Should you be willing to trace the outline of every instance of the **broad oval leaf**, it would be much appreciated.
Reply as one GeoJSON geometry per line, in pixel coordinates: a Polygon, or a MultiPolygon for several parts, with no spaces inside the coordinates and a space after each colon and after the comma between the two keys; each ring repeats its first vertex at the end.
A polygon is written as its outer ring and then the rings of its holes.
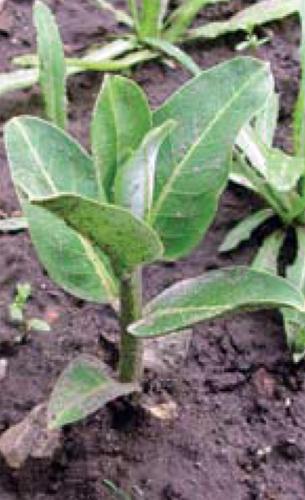
{"type": "Polygon", "coordinates": [[[48,428],[53,429],[63,427],[63,426],[83,419],[117,398],[140,390],[136,383],[122,383],[118,382],[109,376],[109,370],[106,365],[96,358],[88,355],[82,355],[73,360],[63,372],[56,383],[50,398],[48,409],[48,428]]]}
{"type": "Polygon", "coordinates": [[[161,126],[151,130],[145,137],[138,149],[119,171],[116,178],[114,187],[115,197],[115,202],[129,209],[135,215],[143,219],[146,217],[152,205],[155,177],[156,164],[159,150],[165,138],[175,126],[175,122],[168,120],[161,126]]]}
{"type": "Polygon", "coordinates": [[[132,269],[139,265],[151,262],[161,257],[163,248],[157,234],[146,224],[141,220],[135,217],[126,209],[118,206],[100,203],[72,194],[65,194],[37,200],[31,200],[33,204],[45,208],[64,220],[72,228],[108,255],[114,268],[118,274],[132,269]]]}
{"type": "Polygon", "coordinates": [[[95,199],[105,200],[104,192],[98,189],[96,178],[96,172],[92,160],[85,150],[70,136],[49,122],[38,118],[27,116],[12,118],[5,126],[5,141],[8,158],[13,179],[16,186],[29,197],[41,197],[62,192],[72,192],[95,199]]]}
{"type": "Polygon", "coordinates": [[[145,135],[150,129],[152,125],[152,117],[147,99],[141,88],[134,82],[126,78],[119,76],[106,76],[101,90],[96,103],[91,126],[91,146],[99,184],[103,185],[105,189],[109,200],[113,199],[112,185],[118,170],[128,159],[140,145],[145,135]]]}
{"type": "Polygon", "coordinates": [[[235,267],[209,272],[196,278],[183,281],[169,288],[147,305],[144,311],[143,319],[131,325],[128,330],[135,336],[146,338],[162,335],[188,326],[203,320],[214,318],[233,311],[245,309],[263,309],[273,307],[280,307],[284,305],[304,311],[304,296],[285,279],[269,274],[242,267],[235,267]]]}
{"type": "Polygon", "coordinates": [[[115,306],[118,295],[118,285],[110,264],[109,260],[98,248],[93,246],[89,241],[64,223],[65,222],[43,208],[24,202],[23,209],[29,224],[31,238],[39,258],[48,272],[50,278],[68,292],[75,296],[85,300],[100,303],[110,303],[115,306]]]}
{"type": "Polygon", "coordinates": [[[257,229],[263,223],[274,215],[273,209],[262,209],[250,215],[243,220],[235,226],[233,228],[227,235],[219,248],[219,252],[228,252],[234,249],[239,246],[242,242],[247,241],[250,237],[253,231],[257,229]]]}
{"type": "Polygon", "coordinates": [[[237,58],[204,72],[189,82],[154,113],[154,125],[158,126],[167,119],[175,119],[179,124],[161,147],[156,174],[156,185],[154,201],[149,220],[159,233],[164,245],[166,258],[173,259],[186,255],[195,246],[199,243],[215,215],[219,197],[227,182],[229,161],[235,139],[239,130],[263,105],[273,87],[273,81],[268,64],[249,58],[237,58]]]}
{"type": "Polygon", "coordinates": [[[34,21],[37,33],[37,46],[39,61],[39,81],[42,91],[46,109],[46,114],[49,119],[61,128],[65,129],[67,120],[66,111],[66,72],[64,52],[58,28],[55,19],[50,10],[43,2],[36,0],[34,6],[34,21]]]}
{"type": "Polygon", "coordinates": [[[83,299],[101,303],[115,301],[117,294],[117,285],[108,260],[102,253],[69,227],[61,220],[49,212],[39,207],[28,204],[23,197],[41,197],[62,192],[67,190],[94,199],[104,199],[104,193],[98,188],[94,166],[89,156],[75,141],[62,131],[44,120],[28,117],[19,117],[10,121],[5,128],[5,139],[11,172],[16,188],[23,193],[21,200],[24,212],[27,217],[31,236],[39,257],[52,279],[69,292],[83,299]]]}

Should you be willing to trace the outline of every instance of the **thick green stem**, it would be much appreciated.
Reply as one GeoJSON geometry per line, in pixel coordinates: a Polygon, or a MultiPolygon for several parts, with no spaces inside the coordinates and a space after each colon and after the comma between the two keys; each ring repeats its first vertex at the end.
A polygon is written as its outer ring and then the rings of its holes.
{"type": "Polygon", "coordinates": [[[143,369],[142,365],[143,351],[143,345],[141,341],[130,335],[127,330],[128,325],[140,318],[142,313],[142,280],[141,269],[121,279],[120,290],[121,312],[120,310],[121,333],[120,358],[119,367],[119,374],[121,382],[132,382],[137,381],[141,378],[143,369]]]}
{"type": "Polygon", "coordinates": [[[165,38],[171,42],[175,42],[181,39],[185,33],[200,10],[204,7],[208,0],[189,0],[181,5],[172,15],[170,19],[170,26],[165,34],[165,38]]]}

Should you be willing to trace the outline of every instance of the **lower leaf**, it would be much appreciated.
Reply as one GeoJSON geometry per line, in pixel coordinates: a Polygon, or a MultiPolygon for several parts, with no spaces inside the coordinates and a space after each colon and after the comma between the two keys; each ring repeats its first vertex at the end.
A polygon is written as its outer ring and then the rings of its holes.
{"type": "Polygon", "coordinates": [[[291,307],[304,312],[304,297],[296,288],[285,279],[265,272],[261,272],[245,267],[233,267],[206,273],[196,278],[183,281],[169,288],[147,305],[144,311],[144,317],[139,321],[130,325],[129,332],[137,337],[147,338],[162,335],[191,325],[201,321],[217,317],[233,311],[287,307],[291,307]]]}
{"type": "Polygon", "coordinates": [[[134,383],[120,383],[113,379],[109,376],[107,366],[98,359],[94,357],[86,355],[81,355],[70,363],[59,378],[52,392],[48,408],[48,428],[54,429],[80,420],[104,406],[111,401],[121,396],[126,395],[139,390],[139,386],[134,383]]]}

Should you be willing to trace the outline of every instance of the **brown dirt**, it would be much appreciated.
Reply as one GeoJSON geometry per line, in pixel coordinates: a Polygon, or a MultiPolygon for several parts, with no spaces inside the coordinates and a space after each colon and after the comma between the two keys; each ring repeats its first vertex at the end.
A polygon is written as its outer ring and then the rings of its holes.
{"type": "MultiPolygon", "coordinates": [[[[31,462],[21,471],[13,473],[0,462],[0,500],[97,500],[110,498],[102,481],[108,479],[120,486],[136,500],[305,500],[305,454],[304,419],[305,409],[304,364],[296,368],[291,364],[279,315],[262,312],[196,325],[189,356],[179,373],[172,373],[167,379],[151,378],[146,387],[156,392],[168,391],[178,403],[179,417],[170,423],[162,423],[132,410],[127,403],[119,402],[109,406],[81,423],[65,429],[63,448],[51,462],[31,462]]],[[[74,299],[57,288],[40,268],[27,234],[1,235],[0,274],[0,356],[9,359],[9,374],[0,385],[0,431],[22,419],[26,412],[46,397],[59,373],[69,360],[81,352],[108,356],[100,339],[100,332],[117,332],[117,321],[110,308],[93,306],[74,299]],[[33,287],[33,297],[27,311],[43,316],[55,311],[58,315],[50,334],[35,334],[29,343],[13,349],[8,340],[18,333],[7,321],[6,314],[16,283],[29,280],[33,287]]],[[[145,273],[147,298],[179,279],[194,276],[206,270],[231,264],[249,262],[259,240],[259,235],[233,255],[219,257],[216,250],[228,228],[258,204],[247,192],[232,186],[224,195],[217,219],[201,246],[187,259],[171,265],[152,265],[145,273]]],[[[272,42],[259,50],[257,55],[271,61],[281,99],[281,125],[278,132],[277,142],[289,149],[291,109],[296,95],[299,72],[297,46],[299,33],[296,19],[289,19],[272,27],[272,42]]],[[[100,16],[85,0],[68,3],[54,0],[50,3],[57,14],[68,50],[81,50],[89,43],[103,40],[114,26],[110,16],[100,16]]],[[[8,34],[0,33],[1,69],[8,69],[11,56],[33,49],[33,31],[30,20],[32,1],[12,0],[7,4],[13,22],[8,34]]],[[[101,74],[76,77],[69,85],[71,131],[86,145],[90,111],[102,78],[101,74]]],[[[158,105],[189,76],[183,69],[172,70],[154,62],[138,69],[134,76],[146,89],[153,105],[158,105]]],[[[22,113],[41,114],[39,92],[34,89],[1,98],[1,121],[22,113]]],[[[188,49],[196,61],[205,68],[234,55],[234,45],[238,37],[229,37],[216,43],[198,44],[188,49]]],[[[4,151],[1,143],[0,209],[10,213],[18,207],[9,178],[4,151]]],[[[229,14],[252,2],[234,1],[228,6],[208,9],[206,18],[229,14]]]]}

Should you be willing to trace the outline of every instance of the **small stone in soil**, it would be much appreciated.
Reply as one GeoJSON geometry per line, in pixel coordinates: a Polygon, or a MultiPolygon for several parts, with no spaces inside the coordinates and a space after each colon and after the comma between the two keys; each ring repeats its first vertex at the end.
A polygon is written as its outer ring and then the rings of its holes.
{"type": "Polygon", "coordinates": [[[61,432],[57,430],[51,431],[47,430],[46,404],[40,404],[35,407],[22,421],[6,430],[0,437],[0,452],[8,465],[14,469],[20,469],[29,457],[38,458],[52,458],[56,450],[60,444],[60,440],[61,432]]]}
{"type": "Polygon", "coordinates": [[[0,381],[4,380],[7,374],[8,365],[8,361],[6,359],[2,358],[1,360],[0,358],[0,381]]]}

